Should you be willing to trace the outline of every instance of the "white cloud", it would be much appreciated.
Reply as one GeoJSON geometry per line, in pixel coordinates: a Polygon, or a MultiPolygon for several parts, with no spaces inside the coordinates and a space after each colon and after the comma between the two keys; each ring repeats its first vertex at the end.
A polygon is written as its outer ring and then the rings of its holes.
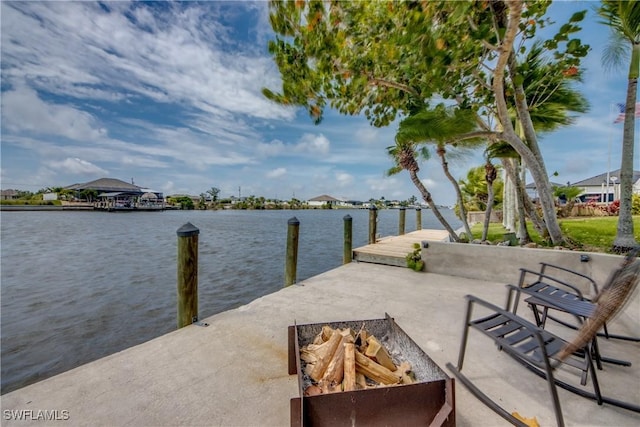
{"type": "Polygon", "coordinates": [[[279,167],[266,173],[266,177],[269,178],[279,178],[285,175],[286,175],[287,171],[286,168],[279,167]]]}
{"type": "Polygon", "coordinates": [[[271,103],[261,93],[262,86],[276,87],[280,77],[271,59],[258,49],[248,49],[236,42],[236,49],[226,50],[222,46],[230,42],[229,29],[211,17],[220,13],[218,5],[187,3],[173,4],[165,8],[151,8],[142,3],[108,3],[109,12],[100,4],[92,2],[29,2],[9,4],[2,2],[3,34],[12,36],[3,38],[3,79],[10,83],[27,76],[32,84],[56,94],[82,98],[119,100],[131,97],[145,97],[158,102],[187,104],[202,111],[213,108],[260,118],[293,119],[294,110],[271,103]],[[128,18],[133,13],[138,23],[128,18]]]}
{"type": "Polygon", "coordinates": [[[286,144],[282,141],[276,139],[266,143],[258,143],[256,147],[256,151],[260,157],[273,157],[282,155],[301,154],[308,154],[312,155],[325,154],[329,154],[330,142],[323,134],[314,135],[306,132],[295,144],[286,144]]]}
{"type": "Polygon", "coordinates": [[[351,175],[347,173],[343,172],[337,172],[335,175],[336,181],[337,179],[338,186],[343,187],[349,187],[354,181],[354,177],[351,175]]]}
{"type": "Polygon", "coordinates": [[[355,133],[355,137],[358,142],[366,143],[368,144],[373,143],[379,141],[381,137],[381,130],[373,127],[362,128],[358,129],[355,133]]]}
{"type": "Polygon", "coordinates": [[[321,134],[316,135],[305,133],[300,139],[298,143],[295,145],[294,150],[298,152],[302,152],[316,154],[326,154],[329,152],[330,144],[329,140],[325,136],[321,134]]]}
{"type": "Polygon", "coordinates": [[[174,182],[172,181],[168,181],[166,182],[160,186],[164,194],[171,194],[174,192],[175,186],[174,182]]]}
{"type": "Polygon", "coordinates": [[[66,173],[83,175],[102,176],[108,175],[108,171],[102,168],[101,168],[90,162],[79,158],[67,158],[62,161],[53,161],[48,164],[51,168],[62,171],[66,173]]]}
{"type": "Polygon", "coordinates": [[[267,143],[258,143],[256,147],[256,152],[262,157],[273,157],[281,154],[286,151],[286,147],[283,141],[278,140],[274,140],[267,143]]]}
{"type": "Polygon", "coordinates": [[[70,106],[48,103],[40,99],[36,91],[23,85],[19,85],[13,90],[4,92],[2,96],[2,116],[3,124],[9,131],[16,132],[25,131],[42,135],[57,135],[78,141],[93,141],[107,135],[106,130],[100,126],[96,119],[90,114],[70,106]]]}

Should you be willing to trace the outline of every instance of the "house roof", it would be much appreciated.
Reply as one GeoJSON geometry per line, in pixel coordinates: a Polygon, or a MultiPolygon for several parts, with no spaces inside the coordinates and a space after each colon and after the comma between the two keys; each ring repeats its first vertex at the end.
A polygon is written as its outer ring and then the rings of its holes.
{"type": "Polygon", "coordinates": [[[309,201],[327,202],[342,201],[340,200],[328,195],[323,195],[319,196],[309,199],[309,201]]]}
{"type": "Polygon", "coordinates": [[[142,192],[140,187],[118,179],[110,178],[101,178],[96,180],[85,183],[71,185],[64,188],[71,190],[80,190],[90,189],[105,192],[120,192],[124,191],[129,192],[142,192]]]}
{"type": "MultiPolygon", "coordinates": [[[[572,186],[578,186],[582,187],[589,186],[601,186],[603,183],[606,184],[607,174],[606,172],[587,179],[573,183],[572,182],[572,186]]],[[[640,171],[633,171],[632,182],[636,183],[640,179],[640,171]]],[[[609,172],[609,177],[618,177],[617,182],[619,182],[620,169],[612,171],[609,172]]]]}

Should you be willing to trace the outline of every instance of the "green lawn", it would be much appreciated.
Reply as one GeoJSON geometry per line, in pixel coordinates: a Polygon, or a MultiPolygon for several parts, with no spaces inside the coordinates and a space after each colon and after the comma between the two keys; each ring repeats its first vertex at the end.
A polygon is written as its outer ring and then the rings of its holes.
{"type": "MultiPolygon", "coordinates": [[[[575,245],[577,249],[594,252],[610,252],[616,233],[617,221],[618,217],[577,217],[579,218],[560,219],[560,225],[565,237],[569,238],[575,245]]],[[[496,243],[504,240],[504,234],[506,231],[501,224],[491,223],[489,229],[488,240],[494,243],[496,243]]],[[[529,222],[527,226],[532,239],[538,244],[542,246],[550,246],[535,231],[529,222]]],[[[634,231],[637,242],[640,242],[640,216],[634,216],[634,231]]],[[[480,239],[482,231],[482,224],[478,223],[473,226],[472,229],[474,239],[480,239]]]]}

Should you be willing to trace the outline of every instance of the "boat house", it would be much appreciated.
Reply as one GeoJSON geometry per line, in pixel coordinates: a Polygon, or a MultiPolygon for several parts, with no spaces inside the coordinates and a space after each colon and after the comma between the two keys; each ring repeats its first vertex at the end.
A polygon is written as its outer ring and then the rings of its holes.
{"type": "Polygon", "coordinates": [[[162,193],[144,188],[118,179],[110,178],[101,178],[93,181],[81,184],[74,184],[64,188],[79,193],[86,190],[94,190],[97,194],[97,199],[94,203],[94,209],[112,211],[150,211],[163,210],[165,206],[162,193]]]}

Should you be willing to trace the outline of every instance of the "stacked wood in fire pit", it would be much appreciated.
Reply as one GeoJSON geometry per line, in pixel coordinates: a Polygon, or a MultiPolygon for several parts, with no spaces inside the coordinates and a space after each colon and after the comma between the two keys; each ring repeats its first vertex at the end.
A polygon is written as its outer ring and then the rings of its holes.
{"type": "Polygon", "coordinates": [[[351,391],[377,387],[414,383],[415,379],[408,362],[403,362],[396,365],[388,351],[375,336],[369,334],[363,327],[356,333],[351,329],[334,329],[325,324],[312,343],[300,348],[300,358],[304,362],[303,369],[304,374],[310,378],[311,384],[306,387],[304,392],[306,396],[345,391],[351,391]]]}

